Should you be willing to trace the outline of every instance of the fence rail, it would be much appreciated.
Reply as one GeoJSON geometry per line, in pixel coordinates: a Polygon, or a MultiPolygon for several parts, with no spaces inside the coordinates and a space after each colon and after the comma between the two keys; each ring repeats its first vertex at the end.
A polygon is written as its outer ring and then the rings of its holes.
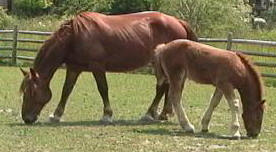
{"type": "MultiPolygon", "coordinates": [[[[16,64],[17,60],[17,59],[22,60],[33,61],[35,57],[19,56],[17,55],[17,51],[36,52],[37,52],[37,49],[31,48],[27,48],[17,47],[18,42],[19,43],[24,43],[41,44],[45,42],[45,40],[41,40],[25,38],[18,38],[18,35],[22,34],[27,35],[49,36],[54,33],[52,32],[30,31],[17,30],[17,26],[12,30],[0,30],[0,33],[7,34],[12,34],[13,36],[9,38],[1,38],[0,36],[0,42],[10,42],[13,44],[10,46],[1,46],[0,44],[0,51],[3,50],[12,51],[11,55],[7,55],[5,56],[0,54],[0,59],[11,59],[12,64],[16,64]]],[[[270,47],[275,47],[276,49],[276,41],[268,41],[256,40],[240,39],[236,39],[232,38],[232,34],[230,32],[228,36],[226,39],[214,38],[199,38],[199,42],[208,43],[225,43],[227,44],[226,49],[230,51],[239,52],[241,52],[248,55],[264,57],[269,57],[276,58],[276,50],[275,53],[268,53],[255,51],[245,50],[233,50],[232,47],[233,43],[236,44],[256,45],[270,47]]],[[[254,62],[255,66],[268,67],[272,68],[275,67],[276,69],[276,63],[258,62],[254,62]]],[[[276,72],[275,74],[269,73],[262,73],[262,76],[267,77],[271,77],[276,78],[276,72]]]]}

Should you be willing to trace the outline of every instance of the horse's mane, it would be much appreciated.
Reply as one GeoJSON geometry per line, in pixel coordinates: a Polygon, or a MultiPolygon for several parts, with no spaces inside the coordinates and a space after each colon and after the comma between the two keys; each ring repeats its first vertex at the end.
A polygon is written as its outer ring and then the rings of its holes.
{"type": "Polygon", "coordinates": [[[54,43],[58,43],[62,44],[59,46],[61,46],[67,42],[73,33],[72,22],[73,21],[72,19],[64,22],[57,31],[53,33],[51,37],[47,40],[45,41],[37,55],[34,61],[34,66],[38,65],[40,63],[47,53],[48,48],[47,50],[46,48],[50,47],[54,43]]]}
{"type": "Polygon", "coordinates": [[[260,101],[263,99],[261,99],[262,97],[264,92],[263,83],[261,78],[261,74],[259,72],[255,67],[249,58],[244,55],[244,54],[238,52],[236,53],[239,58],[240,58],[242,62],[247,68],[252,75],[255,80],[257,83],[258,90],[260,94],[260,101]]]}
{"type": "Polygon", "coordinates": [[[79,13],[72,21],[72,25],[74,33],[77,34],[84,31],[89,31],[89,26],[93,25],[97,25],[96,19],[95,16],[94,18],[95,14],[98,15],[99,15],[98,13],[85,12],[79,13]],[[94,15],[92,15],[90,14],[94,14],[94,15]]]}

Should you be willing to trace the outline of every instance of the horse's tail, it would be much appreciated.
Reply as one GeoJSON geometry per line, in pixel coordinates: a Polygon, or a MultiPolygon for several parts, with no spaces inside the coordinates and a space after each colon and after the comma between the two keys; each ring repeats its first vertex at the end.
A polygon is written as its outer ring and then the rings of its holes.
{"type": "Polygon", "coordinates": [[[191,27],[188,23],[184,21],[179,19],[180,24],[184,27],[187,32],[187,39],[194,41],[196,41],[197,43],[198,39],[198,38],[194,31],[193,31],[191,27]]]}

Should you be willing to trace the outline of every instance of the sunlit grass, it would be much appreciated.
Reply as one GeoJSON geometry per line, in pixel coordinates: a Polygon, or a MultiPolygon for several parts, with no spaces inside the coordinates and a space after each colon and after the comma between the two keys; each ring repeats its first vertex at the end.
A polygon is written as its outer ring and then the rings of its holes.
{"type": "MultiPolygon", "coordinates": [[[[51,82],[51,87],[53,94],[52,100],[49,103],[43,110],[38,123],[32,126],[24,125],[20,116],[21,103],[18,89],[22,79],[22,76],[19,69],[14,67],[0,67],[0,132],[1,136],[0,141],[0,147],[1,151],[9,152],[18,151],[67,151],[122,151],[126,152],[133,151],[238,151],[275,151],[276,147],[276,119],[275,115],[276,111],[275,95],[276,89],[271,87],[266,87],[266,95],[267,103],[265,117],[262,131],[259,139],[247,140],[249,139],[239,141],[219,138],[223,135],[229,134],[229,127],[231,116],[228,106],[224,100],[223,100],[214,113],[209,135],[203,135],[199,133],[200,129],[200,119],[207,106],[209,103],[209,99],[214,89],[212,86],[202,85],[196,84],[192,82],[188,82],[184,91],[183,96],[184,104],[191,122],[196,126],[196,135],[185,134],[182,130],[175,117],[165,123],[144,124],[137,121],[146,111],[151,102],[155,92],[155,78],[149,75],[129,74],[117,74],[109,73],[107,76],[109,85],[110,101],[114,111],[115,124],[106,126],[98,122],[102,115],[102,102],[91,73],[83,73],[80,77],[74,90],[69,100],[62,122],[58,124],[52,124],[48,123],[48,115],[52,113],[57,105],[61,94],[61,90],[65,75],[65,70],[58,70],[51,82]]],[[[245,130],[242,124],[242,132],[245,136],[245,130]]]]}

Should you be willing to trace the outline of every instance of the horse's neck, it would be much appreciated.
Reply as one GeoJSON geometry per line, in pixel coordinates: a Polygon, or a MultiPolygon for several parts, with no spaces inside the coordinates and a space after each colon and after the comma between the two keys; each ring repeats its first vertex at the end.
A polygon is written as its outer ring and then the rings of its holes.
{"type": "Polygon", "coordinates": [[[260,94],[259,89],[257,83],[259,82],[253,81],[255,80],[251,77],[249,77],[244,83],[242,88],[241,86],[238,90],[240,94],[242,103],[243,103],[243,109],[252,107],[256,107],[255,106],[257,103],[261,95],[260,94]]]}
{"type": "MultiPolygon", "coordinates": [[[[47,50],[47,52],[39,52],[37,58],[36,56],[36,60],[34,63],[34,70],[38,73],[40,77],[46,81],[48,83],[49,83],[53,76],[53,75],[61,64],[62,64],[64,55],[62,54],[65,54],[61,51],[57,49],[52,49],[54,48],[47,50]]],[[[40,51],[45,51],[46,49],[42,50],[40,51]]]]}

